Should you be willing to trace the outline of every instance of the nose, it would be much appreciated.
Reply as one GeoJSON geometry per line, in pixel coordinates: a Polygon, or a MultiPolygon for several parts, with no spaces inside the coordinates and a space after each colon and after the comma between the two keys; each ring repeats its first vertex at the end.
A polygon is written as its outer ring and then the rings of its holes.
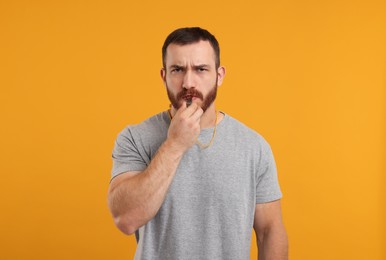
{"type": "Polygon", "coordinates": [[[183,81],[182,87],[186,89],[194,88],[195,86],[195,81],[194,76],[191,70],[187,70],[184,76],[183,81]]]}

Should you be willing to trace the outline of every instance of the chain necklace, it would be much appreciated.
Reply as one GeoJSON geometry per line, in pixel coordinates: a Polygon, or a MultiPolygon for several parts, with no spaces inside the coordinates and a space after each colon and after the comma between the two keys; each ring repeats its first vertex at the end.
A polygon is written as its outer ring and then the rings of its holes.
{"type": "MultiPolygon", "coordinates": [[[[218,116],[218,112],[219,111],[215,110],[216,117],[215,122],[215,126],[214,128],[212,137],[209,143],[208,144],[204,144],[199,141],[197,137],[196,143],[201,149],[205,149],[211,146],[213,142],[216,135],[217,124],[218,116]]],[[[168,113],[170,120],[172,120],[172,117],[170,109],[169,108],[168,113]]]]}

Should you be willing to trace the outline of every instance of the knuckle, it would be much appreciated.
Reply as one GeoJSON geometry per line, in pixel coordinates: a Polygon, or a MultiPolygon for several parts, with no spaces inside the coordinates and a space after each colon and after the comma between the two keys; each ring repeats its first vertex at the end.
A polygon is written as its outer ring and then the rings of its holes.
{"type": "Polygon", "coordinates": [[[180,122],[183,123],[187,123],[188,119],[186,116],[181,116],[180,118],[180,122]]]}
{"type": "Polygon", "coordinates": [[[187,124],[188,127],[190,128],[194,128],[195,124],[193,121],[189,121],[187,124]]]}

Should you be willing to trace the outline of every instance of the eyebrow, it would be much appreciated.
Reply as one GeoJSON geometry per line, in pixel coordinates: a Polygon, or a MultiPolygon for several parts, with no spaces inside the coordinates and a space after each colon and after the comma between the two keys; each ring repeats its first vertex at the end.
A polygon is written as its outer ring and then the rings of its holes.
{"type": "Polygon", "coordinates": [[[207,64],[201,64],[193,66],[193,67],[197,69],[198,68],[207,68],[211,67],[207,64]]]}
{"type": "MultiPolygon", "coordinates": [[[[201,64],[197,65],[193,65],[194,70],[195,69],[203,68],[207,68],[211,67],[207,64],[201,64]]],[[[187,67],[175,64],[172,65],[168,67],[171,69],[174,68],[180,69],[184,69],[187,67]]]]}
{"type": "Polygon", "coordinates": [[[178,65],[177,65],[174,64],[174,65],[169,66],[170,69],[174,68],[181,69],[185,67],[178,65]]]}

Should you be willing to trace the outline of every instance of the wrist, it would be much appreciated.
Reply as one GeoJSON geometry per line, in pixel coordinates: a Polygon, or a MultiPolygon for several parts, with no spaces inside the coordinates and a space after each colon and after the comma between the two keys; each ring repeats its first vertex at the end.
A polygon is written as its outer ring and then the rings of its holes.
{"type": "Polygon", "coordinates": [[[169,139],[166,139],[162,146],[162,150],[163,150],[171,155],[172,157],[173,158],[177,160],[182,158],[183,154],[185,153],[187,149],[186,148],[179,145],[178,144],[178,143],[168,138],[169,139]]]}

